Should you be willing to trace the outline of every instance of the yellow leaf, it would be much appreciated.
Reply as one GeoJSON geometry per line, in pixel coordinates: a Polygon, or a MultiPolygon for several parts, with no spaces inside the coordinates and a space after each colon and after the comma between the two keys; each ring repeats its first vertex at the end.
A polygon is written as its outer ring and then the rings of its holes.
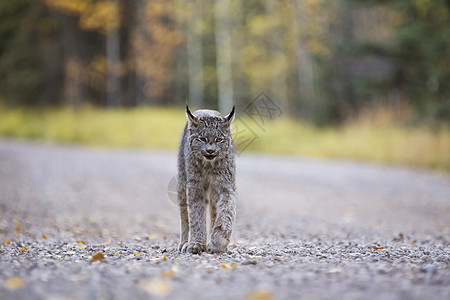
{"type": "Polygon", "coordinates": [[[15,225],[15,232],[18,234],[20,234],[22,230],[22,226],[19,220],[15,219],[14,221],[15,225]]]}
{"type": "Polygon", "coordinates": [[[83,241],[79,240],[81,241],[76,241],[76,243],[81,244],[86,244],[85,241],[83,241]]]}
{"type": "Polygon", "coordinates": [[[274,299],[274,296],[272,292],[266,291],[253,291],[247,296],[247,300],[269,300],[274,299]]]}
{"type": "Polygon", "coordinates": [[[82,244],[77,246],[79,247],[79,248],[83,250],[88,246],[82,244]]]}
{"type": "Polygon", "coordinates": [[[47,240],[48,238],[49,237],[45,234],[43,234],[42,237],[43,238],[47,240]]]}
{"type": "Polygon", "coordinates": [[[222,266],[221,267],[225,269],[231,269],[236,267],[237,266],[236,263],[230,264],[224,263],[220,265],[222,266]]]}
{"type": "Polygon", "coordinates": [[[417,245],[414,241],[413,243],[412,241],[411,246],[417,246],[417,245]]]}
{"type": "Polygon", "coordinates": [[[111,240],[109,239],[104,243],[109,244],[111,243],[111,240]]]}
{"type": "Polygon", "coordinates": [[[115,255],[115,256],[119,256],[121,254],[118,253],[116,254],[115,255]]]}
{"type": "Polygon", "coordinates": [[[159,279],[155,280],[151,280],[145,279],[147,280],[143,280],[139,281],[138,286],[149,294],[155,296],[164,297],[168,296],[171,292],[172,291],[172,287],[169,282],[159,279]]]}
{"type": "Polygon", "coordinates": [[[163,278],[172,278],[175,274],[176,273],[172,270],[164,270],[160,273],[160,277],[163,278]]]}
{"type": "Polygon", "coordinates": [[[140,255],[140,253],[134,253],[135,257],[137,255],[140,255]]]}
{"type": "Polygon", "coordinates": [[[13,291],[21,288],[24,287],[25,284],[22,278],[20,277],[12,277],[10,278],[5,280],[4,283],[5,288],[11,291],[13,291]]]}
{"type": "Polygon", "coordinates": [[[157,239],[158,237],[158,235],[154,234],[152,234],[148,237],[151,239],[157,239]]]}
{"type": "Polygon", "coordinates": [[[25,247],[23,247],[19,252],[19,253],[25,251],[29,250],[25,247]]]}
{"type": "Polygon", "coordinates": [[[7,240],[6,243],[7,244],[9,245],[11,242],[10,240],[7,240]]]}
{"type": "Polygon", "coordinates": [[[103,253],[102,252],[98,252],[92,256],[92,260],[93,262],[98,261],[104,261],[105,258],[103,253]]]}
{"type": "Polygon", "coordinates": [[[371,247],[375,250],[381,250],[385,248],[382,247],[371,247]]]}

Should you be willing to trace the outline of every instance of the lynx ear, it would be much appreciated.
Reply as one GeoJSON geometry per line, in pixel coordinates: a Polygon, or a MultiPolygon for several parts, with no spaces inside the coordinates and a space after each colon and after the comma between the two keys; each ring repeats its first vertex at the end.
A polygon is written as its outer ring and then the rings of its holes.
{"type": "Polygon", "coordinates": [[[229,126],[232,122],[234,118],[235,112],[235,105],[233,105],[232,111],[226,116],[224,117],[225,123],[225,124],[229,126]]]}
{"type": "Polygon", "coordinates": [[[198,119],[190,112],[187,102],[186,104],[186,115],[188,120],[190,124],[196,125],[200,124],[199,123],[198,119]]]}

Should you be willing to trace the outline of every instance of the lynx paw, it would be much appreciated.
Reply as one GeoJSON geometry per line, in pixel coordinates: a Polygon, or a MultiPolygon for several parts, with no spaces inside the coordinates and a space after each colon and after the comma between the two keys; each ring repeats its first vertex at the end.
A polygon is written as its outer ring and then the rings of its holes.
{"type": "Polygon", "coordinates": [[[207,247],[207,251],[210,253],[219,254],[223,253],[227,251],[227,245],[224,245],[216,243],[209,243],[207,247]]]}
{"type": "Polygon", "coordinates": [[[182,241],[184,242],[180,242],[178,247],[178,251],[181,252],[182,252],[183,248],[187,243],[186,241],[182,241]]]}
{"type": "Polygon", "coordinates": [[[227,247],[229,243],[229,238],[230,233],[227,233],[219,231],[215,231],[211,237],[211,240],[207,247],[208,252],[213,253],[222,253],[227,251],[227,247]]]}
{"type": "Polygon", "coordinates": [[[204,244],[197,242],[189,242],[185,244],[184,244],[181,251],[183,253],[201,254],[204,250],[205,252],[205,248],[204,244]]]}

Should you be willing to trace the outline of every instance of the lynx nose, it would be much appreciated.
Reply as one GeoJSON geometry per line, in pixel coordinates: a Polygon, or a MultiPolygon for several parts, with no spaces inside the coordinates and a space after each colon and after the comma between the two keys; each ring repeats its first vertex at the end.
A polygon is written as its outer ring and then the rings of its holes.
{"type": "Polygon", "coordinates": [[[213,154],[215,151],[215,149],[213,148],[207,148],[206,151],[208,154],[213,154]]]}

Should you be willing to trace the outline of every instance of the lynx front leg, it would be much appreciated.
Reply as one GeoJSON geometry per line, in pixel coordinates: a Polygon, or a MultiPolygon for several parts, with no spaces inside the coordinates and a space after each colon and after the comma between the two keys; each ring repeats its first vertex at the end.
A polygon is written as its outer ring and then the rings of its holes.
{"type": "Polygon", "coordinates": [[[181,230],[179,247],[179,251],[181,251],[182,250],[184,245],[188,242],[189,232],[189,225],[188,212],[187,205],[186,203],[182,204],[180,202],[180,208],[181,226],[181,230]]]}
{"type": "Polygon", "coordinates": [[[208,251],[214,253],[221,253],[227,251],[227,247],[230,241],[231,234],[233,229],[236,211],[236,196],[234,192],[229,192],[221,195],[217,195],[214,197],[216,201],[215,205],[216,207],[216,217],[213,228],[211,234],[210,242],[208,245],[208,251]]]}
{"type": "Polygon", "coordinates": [[[178,185],[178,199],[180,211],[180,241],[178,249],[181,251],[184,245],[188,242],[189,232],[189,227],[188,214],[186,198],[186,181],[183,175],[185,174],[180,174],[178,180],[179,180],[178,185]]]}
{"type": "Polygon", "coordinates": [[[188,188],[187,193],[187,206],[189,226],[189,233],[188,242],[182,247],[182,252],[186,252],[195,254],[199,254],[205,250],[206,246],[206,206],[207,204],[205,194],[202,189],[194,188],[188,188]]]}

